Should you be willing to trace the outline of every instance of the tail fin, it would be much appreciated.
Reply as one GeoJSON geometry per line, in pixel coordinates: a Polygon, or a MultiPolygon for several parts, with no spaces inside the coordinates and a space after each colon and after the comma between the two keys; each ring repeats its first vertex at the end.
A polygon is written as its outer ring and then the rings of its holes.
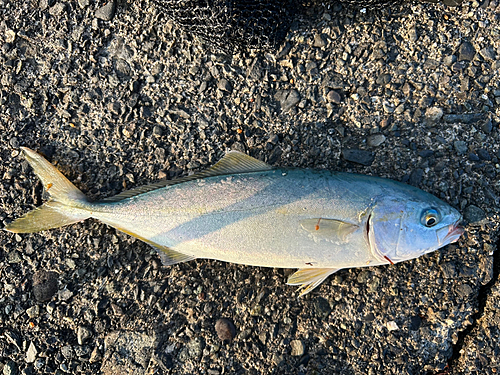
{"type": "Polygon", "coordinates": [[[17,233],[26,233],[35,232],[58,227],[78,222],[90,217],[90,213],[83,208],[88,198],[78,189],[50,163],[40,155],[32,150],[23,147],[22,150],[26,159],[32,167],[35,173],[40,179],[46,192],[50,195],[49,201],[6,226],[5,230],[17,233]]]}

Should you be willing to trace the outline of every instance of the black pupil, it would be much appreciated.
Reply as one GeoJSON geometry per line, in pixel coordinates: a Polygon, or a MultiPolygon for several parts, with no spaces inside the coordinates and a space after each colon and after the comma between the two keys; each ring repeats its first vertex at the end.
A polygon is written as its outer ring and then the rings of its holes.
{"type": "Polygon", "coordinates": [[[427,221],[427,225],[430,226],[434,225],[436,221],[435,218],[429,218],[427,221]]]}

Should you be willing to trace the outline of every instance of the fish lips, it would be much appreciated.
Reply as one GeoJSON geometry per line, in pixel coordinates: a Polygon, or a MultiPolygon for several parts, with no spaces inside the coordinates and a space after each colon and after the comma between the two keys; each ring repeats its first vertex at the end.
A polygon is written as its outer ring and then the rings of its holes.
{"type": "Polygon", "coordinates": [[[436,231],[438,242],[440,247],[452,243],[456,242],[461,237],[465,230],[461,224],[461,220],[454,223],[440,229],[436,231]]]}

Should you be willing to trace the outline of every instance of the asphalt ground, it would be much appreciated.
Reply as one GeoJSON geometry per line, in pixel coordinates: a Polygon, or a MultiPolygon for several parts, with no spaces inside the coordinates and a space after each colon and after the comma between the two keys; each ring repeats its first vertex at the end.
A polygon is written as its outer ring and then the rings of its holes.
{"type": "Polygon", "coordinates": [[[104,1],[0,1],[0,222],[2,226],[43,202],[42,187],[20,154],[20,145],[40,151],[93,200],[110,196],[126,189],[195,172],[214,164],[230,149],[240,150],[276,166],[320,168],[373,175],[410,183],[445,200],[464,214],[467,232],[459,242],[415,260],[389,266],[340,271],[303,299],[297,299],[295,288],[284,284],[292,270],[251,267],[201,259],[163,268],[156,253],[147,245],[93,220],[37,234],[16,235],[0,230],[0,366],[5,374],[120,374],[494,374],[500,372],[498,221],[499,217],[500,9],[498,1],[468,2],[455,9],[438,4],[415,4],[366,12],[319,5],[297,17],[283,43],[268,51],[221,52],[167,20],[158,7],[147,1],[118,2],[113,13],[104,1]]]}

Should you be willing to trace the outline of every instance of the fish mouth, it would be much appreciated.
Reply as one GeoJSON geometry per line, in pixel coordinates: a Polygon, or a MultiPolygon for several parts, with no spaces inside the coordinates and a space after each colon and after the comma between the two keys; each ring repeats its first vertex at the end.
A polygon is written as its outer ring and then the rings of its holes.
{"type": "Polygon", "coordinates": [[[453,224],[448,225],[448,231],[446,235],[440,241],[443,245],[456,242],[461,237],[465,230],[463,226],[461,224],[461,219],[453,224]]]}

